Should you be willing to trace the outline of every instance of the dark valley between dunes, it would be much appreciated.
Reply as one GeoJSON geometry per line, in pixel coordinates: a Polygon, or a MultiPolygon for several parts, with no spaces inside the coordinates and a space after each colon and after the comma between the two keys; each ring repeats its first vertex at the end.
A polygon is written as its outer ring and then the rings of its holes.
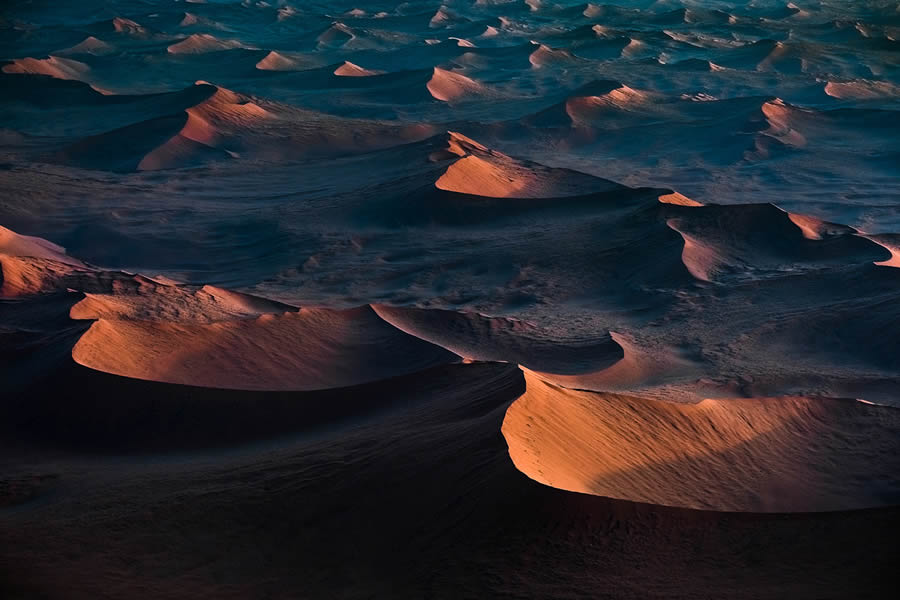
{"type": "Polygon", "coordinates": [[[590,3],[561,0],[264,1],[238,0],[25,0],[0,5],[0,596],[12,599],[355,599],[372,598],[837,599],[894,598],[900,591],[896,565],[900,536],[900,3],[883,0],[612,0],[590,3]]]}

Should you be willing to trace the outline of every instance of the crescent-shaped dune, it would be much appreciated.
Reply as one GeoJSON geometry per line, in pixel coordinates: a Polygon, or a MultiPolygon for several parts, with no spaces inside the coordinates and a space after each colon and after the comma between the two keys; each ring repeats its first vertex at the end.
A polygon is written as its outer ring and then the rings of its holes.
{"type": "Polygon", "coordinates": [[[451,103],[463,101],[489,93],[485,86],[461,74],[435,67],[431,78],[426,85],[428,92],[437,100],[451,103]]]}
{"type": "Polygon", "coordinates": [[[349,310],[303,309],[296,313],[269,314],[247,319],[209,323],[183,322],[160,322],[98,319],[79,340],[71,352],[75,362],[94,369],[134,378],[196,386],[245,390],[313,390],[348,386],[415,372],[459,360],[454,354],[402,332],[380,319],[370,307],[349,310]]]}
{"type": "Polygon", "coordinates": [[[537,49],[529,55],[529,61],[534,68],[539,68],[551,65],[564,65],[568,63],[573,63],[578,60],[571,52],[563,49],[555,49],[540,43],[537,49]]]}
{"type": "Polygon", "coordinates": [[[855,509],[895,503],[900,499],[900,485],[895,476],[900,468],[900,410],[843,399],[789,397],[706,400],[697,404],[669,403],[615,394],[574,391],[555,386],[526,371],[526,393],[509,407],[502,428],[515,466],[537,482],[567,490],[648,503],[708,510],[764,512],[795,512],[855,509]]]}

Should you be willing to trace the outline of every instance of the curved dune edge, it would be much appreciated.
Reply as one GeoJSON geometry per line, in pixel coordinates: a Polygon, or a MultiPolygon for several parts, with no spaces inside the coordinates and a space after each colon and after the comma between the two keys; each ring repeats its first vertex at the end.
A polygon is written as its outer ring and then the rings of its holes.
{"type": "Polygon", "coordinates": [[[412,124],[394,124],[371,120],[343,118],[306,110],[230,90],[199,79],[194,85],[171,94],[177,102],[169,113],[82,138],[50,154],[53,162],[84,168],[117,172],[148,171],[191,167],[240,158],[255,158],[278,162],[364,153],[421,140],[434,133],[432,126],[412,124]]]}
{"type": "Polygon", "coordinates": [[[865,238],[881,246],[891,253],[891,257],[883,261],[876,261],[874,265],[900,268],[900,235],[894,234],[876,234],[872,235],[864,235],[865,238]]]}
{"type": "Polygon", "coordinates": [[[434,183],[439,190],[490,198],[510,198],[531,199],[578,196],[585,194],[624,188],[614,182],[568,169],[547,167],[536,163],[519,160],[488,148],[477,142],[456,132],[449,131],[446,135],[446,148],[431,154],[430,158],[433,162],[450,159],[454,160],[434,183]]]}
{"type": "Polygon", "coordinates": [[[757,272],[788,272],[800,269],[813,269],[828,264],[860,264],[871,262],[893,266],[891,243],[860,234],[852,227],[831,223],[810,216],[788,213],[773,204],[711,205],[693,207],[691,217],[679,216],[666,219],[667,226],[681,235],[683,240],[682,263],[698,281],[715,282],[727,277],[742,277],[757,272]]]}
{"type": "Polygon", "coordinates": [[[583,392],[556,387],[525,369],[526,392],[508,408],[502,427],[514,465],[532,480],[560,489],[632,501],[703,510],[754,512],[812,512],[867,508],[900,503],[900,410],[850,400],[795,397],[706,400],[697,404],[668,403],[616,394],[583,392]]]}
{"type": "Polygon", "coordinates": [[[102,318],[94,322],[73,348],[72,357],[79,364],[97,370],[133,378],[203,387],[245,390],[285,391],[307,391],[349,386],[407,374],[458,361],[458,357],[450,352],[404,333],[383,321],[368,306],[350,310],[302,309],[298,313],[266,314],[254,318],[208,323],[186,322],[157,322],[102,318]]]}
{"type": "Polygon", "coordinates": [[[431,79],[426,84],[427,91],[437,100],[452,103],[462,101],[472,97],[486,95],[489,91],[485,86],[464,75],[440,68],[435,66],[431,79]]]}
{"type": "Polygon", "coordinates": [[[16,59],[2,67],[2,72],[10,74],[43,75],[58,79],[84,81],[90,70],[88,65],[76,60],[54,56],[49,56],[48,58],[40,59],[29,57],[16,59]]]}
{"type": "Polygon", "coordinates": [[[536,370],[545,370],[563,374],[577,374],[605,369],[623,359],[623,352],[618,340],[606,332],[598,333],[593,339],[575,342],[557,338],[553,334],[521,320],[501,317],[488,317],[475,313],[433,309],[425,309],[372,305],[377,315],[401,331],[449,350],[460,356],[470,360],[525,364],[536,370]]]}

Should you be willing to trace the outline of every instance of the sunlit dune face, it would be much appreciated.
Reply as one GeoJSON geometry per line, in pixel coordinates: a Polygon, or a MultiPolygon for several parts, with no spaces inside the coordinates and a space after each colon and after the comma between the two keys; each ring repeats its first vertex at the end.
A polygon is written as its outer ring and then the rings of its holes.
{"type": "Polygon", "coordinates": [[[562,489],[643,502],[701,509],[763,512],[835,510],[880,505],[885,498],[876,483],[897,467],[895,432],[900,422],[897,411],[851,401],[787,397],[708,400],[695,404],[666,403],[613,394],[580,392],[556,387],[526,371],[527,392],[508,409],[502,430],[517,468],[539,482],[562,489]]]}
{"type": "Polygon", "coordinates": [[[461,74],[435,67],[432,78],[426,83],[426,88],[435,99],[446,102],[457,102],[472,96],[482,94],[484,90],[483,86],[475,81],[461,74]]]}
{"type": "Polygon", "coordinates": [[[140,379],[207,387],[250,390],[308,390],[342,387],[417,371],[457,360],[451,353],[406,335],[383,322],[368,307],[344,312],[308,309],[295,313],[261,315],[255,318],[210,323],[100,319],[80,338],[72,353],[76,362],[93,369],[140,379]]]}
{"type": "Polygon", "coordinates": [[[466,156],[453,164],[447,170],[436,182],[436,186],[440,189],[462,193],[492,197],[524,197],[528,195],[527,191],[531,182],[525,174],[512,174],[476,156],[466,156]]]}

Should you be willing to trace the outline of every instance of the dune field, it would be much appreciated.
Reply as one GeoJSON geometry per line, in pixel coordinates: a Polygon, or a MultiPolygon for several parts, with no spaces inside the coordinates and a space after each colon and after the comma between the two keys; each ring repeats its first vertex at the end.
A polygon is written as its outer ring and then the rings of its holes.
{"type": "Polygon", "coordinates": [[[561,0],[261,1],[241,0],[33,0],[0,7],[0,597],[13,599],[602,598],[894,598],[900,588],[895,562],[900,532],[900,4],[886,0],[612,0],[590,3],[561,0]]]}

